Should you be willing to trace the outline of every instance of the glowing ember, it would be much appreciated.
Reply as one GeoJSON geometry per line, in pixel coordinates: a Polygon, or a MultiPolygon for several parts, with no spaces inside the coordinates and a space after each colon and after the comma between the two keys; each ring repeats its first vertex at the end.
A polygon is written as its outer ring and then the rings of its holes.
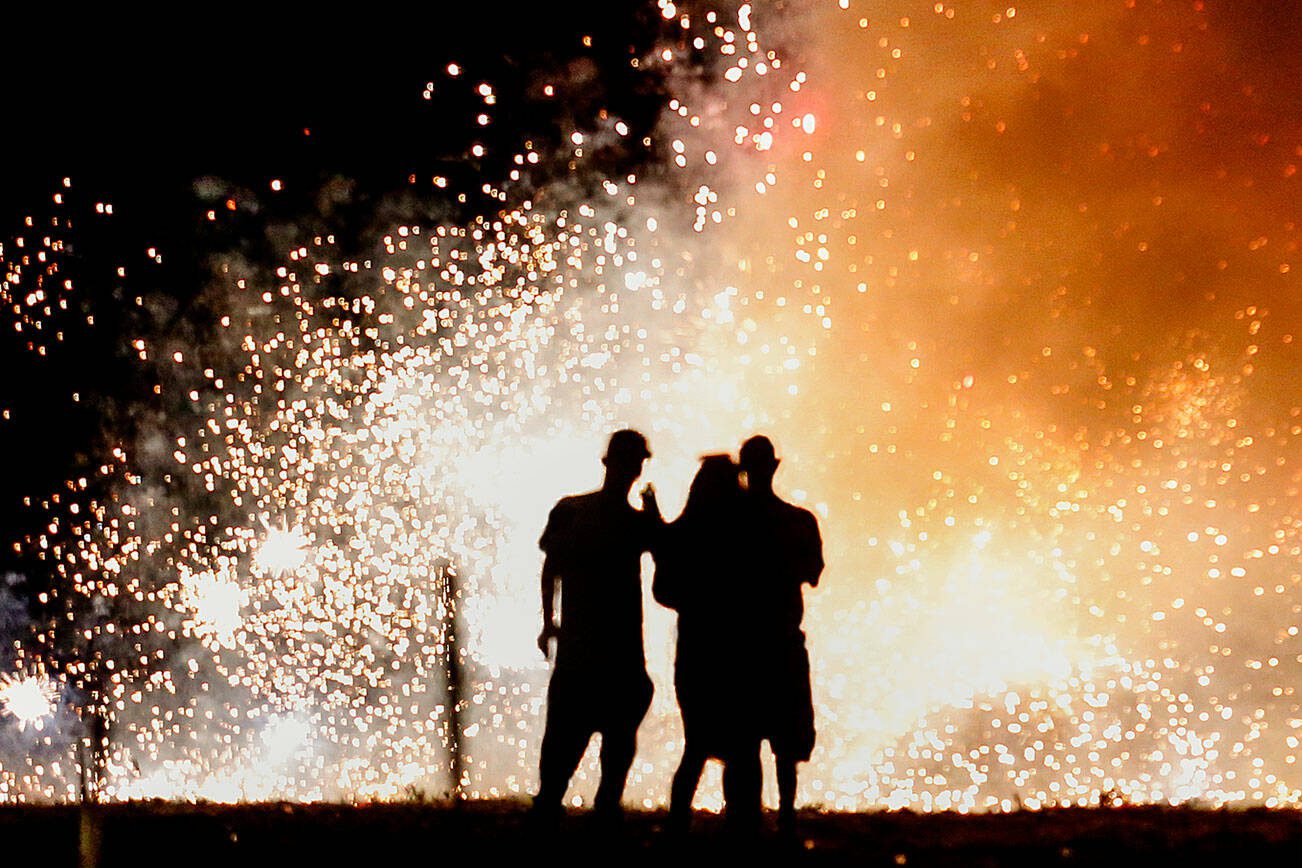
{"type": "MultiPolygon", "coordinates": [[[[110,797],[398,798],[407,786],[446,790],[451,699],[443,685],[456,626],[471,690],[459,709],[470,796],[517,795],[533,791],[547,667],[536,651],[538,534],[557,497],[596,486],[605,437],[628,424],[648,433],[655,457],[645,471],[673,516],[700,456],[769,432],[784,456],[778,488],[820,514],[829,572],[806,600],[820,743],[801,781],[803,802],[835,808],[1006,810],[1107,801],[1300,804],[1298,687],[1302,566],[1298,488],[1296,134],[1278,109],[1280,80],[1248,58],[1241,35],[1197,4],[915,3],[871,19],[851,2],[728,9],[660,0],[673,34],[637,64],[664,75],[672,96],[653,142],[667,178],[606,173],[594,153],[631,135],[619,117],[563,133],[558,157],[528,143],[510,155],[509,180],[467,190],[443,175],[411,193],[421,206],[385,208],[379,241],[360,253],[307,218],[225,254],[205,297],[216,337],[201,342],[180,334],[131,338],[128,348],[199,421],[148,433],[45,502],[49,530],[23,543],[62,582],[49,621],[20,643],[33,660],[72,644],[93,659],[113,714],[110,797]],[[452,202],[483,193],[492,212],[454,220],[452,202]],[[556,160],[566,175],[539,190],[524,173],[556,160]],[[696,54],[718,73],[709,86],[685,59],[696,54]],[[239,252],[269,239],[273,254],[253,262],[239,252]]],[[[58,333],[63,222],[4,247],[4,312],[39,354],[58,333]]],[[[657,692],[627,792],[643,806],[662,805],[682,741],[671,683],[672,619],[649,603],[646,641],[657,692]]],[[[0,756],[0,800],[69,796],[75,786],[34,756],[0,756]]],[[[209,221],[257,221],[252,192],[201,183],[209,221]]],[[[48,684],[10,678],[0,696],[20,722],[49,715],[48,684]]],[[[466,85],[487,120],[503,90],[452,65],[432,88],[466,85]]],[[[718,804],[717,777],[703,789],[703,804],[718,804]]]]}
{"type": "MultiPolygon", "coordinates": [[[[261,571],[276,574],[291,573],[303,566],[308,559],[310,542],[299,527],[290,530],[282,526],[281,528],[269,528],[266,537],[253,558],[254,565],[261,571]]],[[[228,600],[232,595],[227,591],[221,595],[228,600]]],[[[229,609],[229,602],[218,604],[229,609]]]]}
{"type": "Polygon", "coordinates": [[[30,725],[38,729],[42,728],[44,720],[54,714],[58,691],[48,679],[34,675],[10,675],[0,677],[0,710],[16,719],[20,728],[25,728],[30,725]]]}
{"type": "MultiPolygon", "coordinates": [[[[193,613],[194,622],[191,628],[198,635],[211,638],[220,645],[230,647],[242,622],[241,611],[244,604],[245,595],[236,579],[230,576],[216,576],[208,571],[194,575],[184,576],[182,580],[183,605],[193,613]]],[[[262,562],[261,569],[275,571],[275,567],[262,562]]],[[[293,570],[296,565],[288,564],[279,571],[293,570]]]]}

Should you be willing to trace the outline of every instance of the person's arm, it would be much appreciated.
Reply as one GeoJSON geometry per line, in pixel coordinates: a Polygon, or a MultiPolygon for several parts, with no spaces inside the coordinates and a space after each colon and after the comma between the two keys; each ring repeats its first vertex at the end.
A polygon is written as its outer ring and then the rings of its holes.
{"type": "MultiPolygon", "coordinates": [[[[677,559],[674,555],[672,544],[662,537],[652,550],[655,563],[652,585],[652,595],[654,600],[665,607],[677,610],[681,605],[680,593],[681,578],[679,574],[677,559]]],[[[668,537],[670,532],[666,529],[663,536],[668,537]]]]}
{"type": "Polygon", "coordinates": [[[555,568],[551,557],[547,556],[544,560],[541,578],[542,628],[538,638],[538,646],[544,657],[550,659],[550,640],[559,633],[558,628],[555,622],[555,601],[556,593],[561,577],[559,573],[555,568]]]}
{"type": "Polygon", "coordinates": [[[812,513],[806,511],[804,515],[806,526],[802,541],[800,561],[797,565],[798,578],[812,587],[817,587],[820,576],[825,566],[822,551],[822,542],[817,520],[812,513]]]}
{"type": "Polygon", "coordinates": [[[679,594],[680,584],[675,556],[668,541],[670,532],[659,507],[654,488],[651,484],[647,484],[641,492],[645,550],[651,553],[655,562],[652,584],[652,595],[654,600],[667,608],[678,609],[680,604],[679,594]]]}
{"type": "Polygon", "coordinates": [[[565,507],[566,501],[562,500],[550,512],[547,523],[539,542],[544,555],[540,586],[542,610],[542,629],[538,637],[537,644],[545,658],[550,659],[550,640],[560,633],[555,620],[555,603],[558,586],[562,578],[561,559],[557,553],[563,550],[563,542],[567,535],[568,521],[565,507]]]}
{"type": "Polygon", "coordinates": [[[662,538],[666,524],[661,512],[653,485],[647,483],[641,491],[641,499],[642,507],[641,512],[645,536],[645,549],[655,555],[662,538]]]}

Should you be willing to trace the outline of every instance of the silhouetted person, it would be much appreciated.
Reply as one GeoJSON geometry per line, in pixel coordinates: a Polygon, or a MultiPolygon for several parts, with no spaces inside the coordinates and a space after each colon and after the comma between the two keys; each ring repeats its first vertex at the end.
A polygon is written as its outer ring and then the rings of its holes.
{"type": "Polygon", "coordinates": [[[539,544],[545,553],[541,585],[543,628],[537,644],[549,656],[551,638],[557,640],[554,666],[548,689],[546,720],[540,759],[540,787],[533,806],[538,817],[558,818],[569,782],[594,732],[602,734],[601,779],[593,808],[603,819],[619,818],[625,782],[635,754],[637,730],[648,709],[653,690],[646,668],[643,646],[641,555],[649,550],[663,523],[650,486],[643,491],[643,510],[635,510],[628,502],[629,491],[650,454],[642,434],[626,429],[612,434],[603,463],[607,471],[600,490],[561,499],[553,508],[539,544]],[[555,596],[560,587],[560,622],[555,621],[555,596]]]}
{"type": "Polygon", "coordinates": [[[747,570],[754,585],[759,636],[755,657],[763,672],[767,710],[761,713],[761,736],[768,740],[775,758],[780,801],[779,829],[789,832],[794,829],[797,764],[809,760],[815,741],[815,731],[809,659],[802,627],[804,585],[816,586],[824,566],[818,522],[811,512],[783,501],[774,493],[772,482],[779,463],[770,439],[757,435],[744,442],[738,458],[746,483],[747,570]]]}
{"type": "Polygon", "coordinates": [[[739,558],[743,494],[737,466],[727,454],[703,457],[681,516],[666,528],[657,549],[653,595],[658,602],[678,612],[674,682],[685,733],[684,754],[672,781],[669,828],[678,835],[688,831],[692,801],[707,758],[725,762],[724,786],[727,816],[730,826],[751,825],[758,817],[759,804],[743,804],[751,789],[749,756],[758,756],[760,734],[753,705],[758,690],[751,677],[753,666],[749,657],[754,616],[748,613],[749,601],[739,558]]]}

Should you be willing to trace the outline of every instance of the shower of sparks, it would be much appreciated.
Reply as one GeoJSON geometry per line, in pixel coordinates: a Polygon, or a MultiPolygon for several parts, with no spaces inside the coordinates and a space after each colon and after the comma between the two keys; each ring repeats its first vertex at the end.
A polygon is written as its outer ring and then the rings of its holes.
{"type": "Polygon", "coordinates": [[[42,728],[45,719],[53,715],[56,709],[57,689],[48,679],[38,675],[11,675],[0,677],[0,710],[15,719],[21,729],[31,726],[38,730],[42,728]]]}
{"type": "Polygon", "coordinates": [[[299,569],[308,559],[310,542],[299,528],[290,530],[282,526],[281,528],[268,528],[266,536],[253,557],[254,566],[262,571],[281,574],[299,569]]]}
{"type": "Polygon", "coordinates": [[[229,575],[218,576],[210,572],[204,572],[197,575],[182,574],[179,583],[182,595],[182,606],[192,612],[194,620],[186,625],[189,633],[204,638],[209,638],[221,645],[230,646],[242,623],[242,611],[245,596],[237,579],[229,575]]]}
{"type": "MultiPolygon", "coordinates": [[[[646,469],[672,515],[701,455],[767,430],[785,457],[778,485],[821,515],[830,571],[807,597],[820,745],[801,779],[803,800],[833,808],[1002,809],[1111,801],[1297,804],[1302,591],[1295,342],[1296,146],[1250,109],[1251,82],[1216,72],[1220,38],[1203,7],[1070,11],[1058,4],[914,3],[834,2],[783,16],[766,7],[716,8],[659,2],[678,33],[639,64],[668,71],[673,93],[655,143],[672,177],[658,188],[635,176],[601,177],[585,158],[629,131],[617,117],[568,136],[564,155],[587,198],[535,195],[514,182],[557,156],[521,147],[509,183],[481,190],[502,204],[495,214],[458,222],[396,221],[373,252],[351,257],[332,236],[278,226],[276,261],[225,260],[207,299],[220,318],[219,338],[196,347],[177,334],[135,338],[131,349],[205,418],[197,429],[167,432],[167,450],[122,446],[100,470],[49,501],[49,533],[28,542],[63,580],[68,612],[92,612],[83,636],[101,660],[114,719],[109,795],[213,798],[388,798],[447,783],[449,614],[457,609],[473,690],[460,714],[472,796],[519,795],[533,790],[547,671],[537,652],[537,535],[557,497],[597,484],[605,435],[617,426],[641,426],[656,456],[646,469]],[[1145,102],[1124,112],[1096,79],[1145,102]]],[[[681,741],[671,687],[672,619],[648,602],[646,643],[657,690],[628,789],[637,804],[662,805],[681,741]]],[[[41,353],[62,299],[56,231],[4,245],[4,305],[41,353]]],[[[69,796],[73,786],[32,757],[0,757],[0,800],[69,796]]],[[[211,222],[239,206],[217,192],[211,222]]],[[[36,658],[56,645],[53,630],[33,642],[36,658]]],[[[596,767],[586,764],[578,788],[590,794],[596,767]]],[[[497,91],[478,83],[488,119],[497,91]]],[[[441,176],[429,195],[457,195],[441,176]]]]}
{"type": "MultiPolygon", "coordinates": [[[[9,314],[13,330],[23,337],[22,342],[27,349],[41,356],[47,355],[51,344],[64,339],[64,333],[51,325],[63,314],[69,311],[69,295],[73,289],[73,281],[62,272],[61,264],[66,251],[65,235],[71,224],[65,217],[53,217],[48,226],[37,227],[35,220],[28,218],[22,233],[14,237],[9,244],[0,243],[0,304],[9,314]]],[[[72,179],[64,178],[61,190],[53,195],[54,205],[63,206],[72,179]]],[[[112,213],[112,207],[100,203],[100,213],[112,213]]]]}
{"type": "Polygon", "coordinates": [[[268,751],[268,761],[273,764],[279,764],[289,759],[297,752],[306,746],[312,734],[311,726],[302,720],[291,717],[272,719],[262,734],[262,739],[268,751]]]}

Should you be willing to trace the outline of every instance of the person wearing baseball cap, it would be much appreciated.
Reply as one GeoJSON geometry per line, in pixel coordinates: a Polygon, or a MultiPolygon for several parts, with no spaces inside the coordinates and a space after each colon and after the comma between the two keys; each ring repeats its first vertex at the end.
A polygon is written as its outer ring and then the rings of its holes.
{"type": "Polygon", "coordinates": [[[540,786],[533,805],[534,816],[551,821],[561,816],[564,794],[593,734],[602,734],[601,779],[593,809],[604,822],[622,818],[621,799],[636,750],[636,732],[650,705],[653,687],[647,672],[643,642],[641,556],[652,549],[664,523],[650,485],[642,490],[642,510],[629,504],[629,492],[651,454],[645,437],[638,431],[624,428],[611,434],[602,462],[605,467],[604,482],[598,490],[562,498],[551,511],[539,544],[545,554],[541,582],[543,626],[538,641],[541,652],[553,661],[539,769],[540,786]],[[558,589],[560,601],[558,622],[556,600],[558,589]]]}
{"type": "MultiPolygon", "coordinates": [[[[768,740],[775,760],[779,793],[779,830],[794,835],[797,764],[809,760],[816,739],[809,657],[802,628],[804,586],[816,587],[824,566],[821,537],[816,517],[811,512],[782,500],[773,490],[773,479],[780,463],[771,440],[759,434],[748,439],[739,450],[739,464],[745,479],[744,522],[749,532],[742,560],[753,591],[754,647],[750,677],[765,687],[766,706],[759,710],[758,730],[762,739],[768,740]]],[[[757,811],[761,797],[758,745],[748,758],[749,772],[739,770],[738,779],[749,784],[742,796],[757,811]]]]}

